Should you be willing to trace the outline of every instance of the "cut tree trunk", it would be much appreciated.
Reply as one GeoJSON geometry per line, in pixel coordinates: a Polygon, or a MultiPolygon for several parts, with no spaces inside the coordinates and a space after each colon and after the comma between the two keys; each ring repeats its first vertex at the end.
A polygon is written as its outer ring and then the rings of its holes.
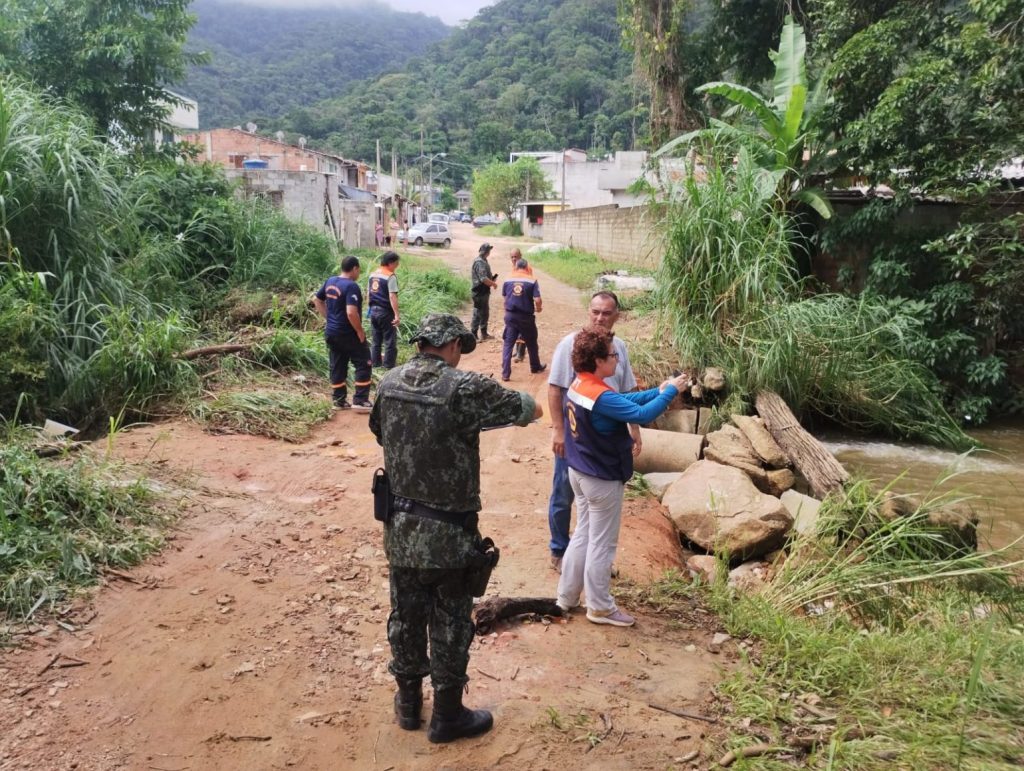
{"type": "Polygon", "coordinates": [[[178,354],[178,358],[185,360],[190,360],[204,356],[215,355],[221,355],[246,351],[250,351],[254,344],[239,344],[224,344],[207,346],[188,350],[178,354]]]}
{"type": "Polygon", "coordinates": [[[484,634],[490,631],[498,621],[526,614],[534,614],[561,617],[562,613],[554,598],[502,597],[494,597],[479,603],[474,609],[474,614],[477,634],[484,634]]]}
{"type": "Polygon", "coordinates": [[[794,466],[808,482],[816,498],[823,499],[830,493],[840,490],[849,476],[847,472],[834,456],[816,439],[800,426],[799,422],[782,397],[772,391],[760,391],[756,397],[755,404],[757,411],[771,435],[792,461],[794,466]]]}

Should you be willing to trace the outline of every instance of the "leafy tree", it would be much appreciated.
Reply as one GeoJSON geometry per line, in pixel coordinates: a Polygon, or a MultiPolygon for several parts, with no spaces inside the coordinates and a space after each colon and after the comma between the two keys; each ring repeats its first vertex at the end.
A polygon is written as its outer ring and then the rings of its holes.
{"type": "Polygon", "coordinates": [[[536,159],[531,157],[521,157],[512,164],[495,161],[474,173],[472,192],[473,209],[478,212],[503,212],[509,220],[513,220],[517,205],[528,197],[532,199],[543,199],[552,193],[550,183],[543,173],[536,159]]]}
{"type": "Polygon", "coordinates": [[[801,185],[808,173],[808,164],[804,159],[805,152],[810,150],[810,163],[816,163],[827,155],[819,130],[819,120],[829,101],[823,80],[813,87],[808,84],[805,65],[806,42],[803,28],[788,16],[782,32],[778,51],[770,54],[775,67],[771,99],[767,98],[749,88],[735,83],[713,82],[700,86],[696,92],[723,97],[735,106],[726,115],[743,115],[753,121],[736,125],[711,117],[711,127],[682,134],[660,148],[656,154],[665,154],[701,139],[713,142],[722,139],[733,140],[750,151],[761,168],[766,197],[777,196],[781,202],[796,201],[807,204],[826,219],[831,216],[831,207],[820,192],[801,185]]]}
{"type": "Polygon", "coordinates": [[[1024,112],[1024,1],[1016,0],[865,0],[852,5],[844,0],[813,0],[805,4],[815,30],[815,59],[833,61],[827,79],[836,99],[830,125],[840,139],[840,157],[852,170],[873,182],[936,189],[963,188],[1021,151],[1024,136],[1019,116],[1024,112]]]}
{"type": "Polygon", "coordinates": [[[187,10],[190,0],[0,0],[0,17],[16,20],[7,28],[5,66],[53,93],[74,102],[93,118],[103,134],[120,133],[129,137],[141,137],[165,117],[169,105],[178,101],[165,87],[181,79],[190,65],[203,61],[202,55],[184,52],[186,36],[195,19],[187,10]]]}

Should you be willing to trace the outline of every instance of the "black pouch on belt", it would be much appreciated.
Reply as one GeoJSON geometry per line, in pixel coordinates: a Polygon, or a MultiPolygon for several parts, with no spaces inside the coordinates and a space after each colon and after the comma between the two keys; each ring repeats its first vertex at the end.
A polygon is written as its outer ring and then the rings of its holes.
{"type": "Polygon", "coordinates": [[[492,571],[498,563],[500,556],[500,550],[495,545],[491,538],[484,538],[476,546],[476,553],[472,560],[473,564],[467,568],[465,574],[468,587],[473,597],[482,597],[485,593],[492,571]]]}
{"type": "Polygon", "coordinates": [[[371,486],[374,502],[374,519],[385,524],[389,521],[393,507],[393,499],[388,475],[384,469],[379,468],[375,471],[371,486]]]}

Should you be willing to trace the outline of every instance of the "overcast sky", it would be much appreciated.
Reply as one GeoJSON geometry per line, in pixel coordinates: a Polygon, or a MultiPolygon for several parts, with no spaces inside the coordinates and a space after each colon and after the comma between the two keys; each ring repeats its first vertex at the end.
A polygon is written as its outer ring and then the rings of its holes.
{"type": "MultiPolygon", "coordinates": [[[[382,3],[400,11],[419,12],[439,17],[447,24],[453,25],[462,20],[472,18],[482,7],[494,4],[498,0],[378,0],[382,3]]],[[[330,5],[362,5],[366,0],[242,0],[254,4],[281,7],[291,7],[295,8],[330,5]]]]}

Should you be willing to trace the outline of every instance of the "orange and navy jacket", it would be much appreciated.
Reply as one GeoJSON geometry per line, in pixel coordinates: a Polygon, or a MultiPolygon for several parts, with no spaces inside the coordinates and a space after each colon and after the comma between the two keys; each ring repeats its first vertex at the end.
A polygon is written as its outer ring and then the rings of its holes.
{"type": "Polygon", "coordinates": [[[541,297],[538,282],[533,276],[531,271],[517,269],[503,283],[502,292],[506,312],[520,313],[533,315],[535,311],[534,300],[541,297]]]}
{"type": "Polygon", "coordinates": [[[370,274],[367,285],[367,300],[369,309],[378,308],[392,314],[389,289],[389,280],[395,271],[391,266],[381,266],[370,274]]]}
{"type": "Polygon", "coordinates": [[[606,480],[629,481],[633,472],[632,442],[626,423],[618,423],[611,434],[600,433],[594,428],[592,419],[594,406],[603,393],[613,390],[593,373],[579,373],[566,393],[563,402],[563,410],[566,429],[565,438],[565,452],[568,465],[580,473],[606,480]]]}

